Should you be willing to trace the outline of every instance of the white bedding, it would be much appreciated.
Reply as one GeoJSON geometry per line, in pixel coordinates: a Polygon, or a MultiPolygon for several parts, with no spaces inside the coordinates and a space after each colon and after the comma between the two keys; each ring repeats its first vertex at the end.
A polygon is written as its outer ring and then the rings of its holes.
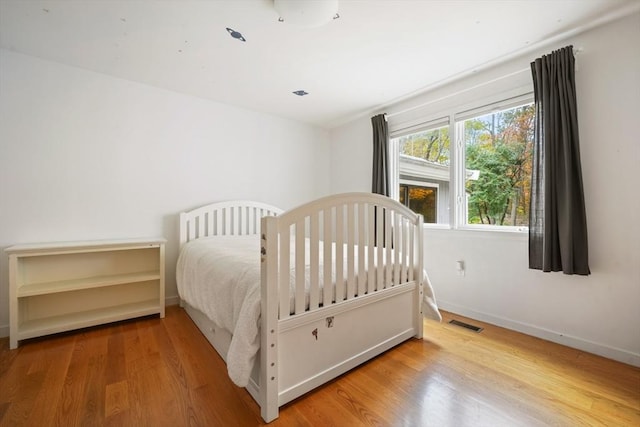
{"type": "MultiPolygon", "coordinates": [[[[260,317],[260,239],[256,234],[247,236],[220,236],[203,238],[191,241],[183,246],[177,262],[176,277],[180,298],[202,312],[215,323],[231,332],[233,337],[227,355],[227,368],[230,377],[235,384],[242,387],[247,385],[260,342],[259,331],[260,317]]],[[[426,279],[424,285],[424,300],[423,309],[424,315],[437,320],[441,320],[430,282],[426,279]]]]}

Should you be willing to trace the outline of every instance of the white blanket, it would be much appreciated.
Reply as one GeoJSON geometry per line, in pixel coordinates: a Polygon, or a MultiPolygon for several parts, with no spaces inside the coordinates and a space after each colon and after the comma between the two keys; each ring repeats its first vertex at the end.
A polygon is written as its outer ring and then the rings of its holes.
{"type": "MultiPolygon", "coordinates": [[[[255,236],[228,236],[197,239],[184,245],[177,262],[176,278],[180,297],[192,306],[202,312],[215,323],[233,334],[227,357],[227,368],[230,377],[235,384],[243,387],[247,385],[260,343],[259,331],[260,317],[260,238],[255,236]]],[[[438,320],[442,320],[435,301],[432,288],[425,273],[423,312],[425,316],[438,320]]]]}

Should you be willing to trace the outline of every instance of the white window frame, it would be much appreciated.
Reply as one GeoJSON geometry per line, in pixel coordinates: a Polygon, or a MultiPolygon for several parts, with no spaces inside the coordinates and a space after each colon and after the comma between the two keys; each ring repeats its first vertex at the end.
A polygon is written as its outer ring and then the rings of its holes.
{"type": "MultiPolygon", "coordinates": [[[[444,116],[440,115],[439,117],[425,121],[421,119],[400,123],[389,133],[389,173],[390,197],[399,202],[399,187],[401,183],[406,183],[412,185],[416,185],[434,187],[438,188],[438,197],[437,201],[439,204],[440,191],[439,184],[420,181],[415,181],[400,179],[400,168],[399,164],[400,158],[399,147],[397,139],[403,136],[448,126],[451,133],[451,115],[444,116]]],[[[434,223],[425,223],[423,227],[438,228],[449,228],[452,220],[451,205],[449,206],[450,218],[450,224],[434,223]]],[[[451,143],[450,150],[450,172],[449,176],[450,188],[452,188],[452,181],[453,175],[451,174],[452,162],[452,147],[453,143],[451,143]]],[[[450,132],[450,141],[454,141],[452,140],[450,132]]]]}
{"type": "Polygon", "coordinates": [[[454,115],[452,122],[452,130],[455,140],[456,151],[454,172],[455,176],[452,180],[455,186],[455,202],[456,206],[454,208],[456,220],[455,228],[463,230],[478,230],[508,232],[528,232],[528,227],[520,226],[511,226],[487,224],[468,224],[468,217],[466,185],[466,150],[464,138],[464,121],[492,113],[526,105],[534,102],[533,93],[527,93],[463,111],[454,115]]]}
{"type": "MultiPolygon", "coordinates": [[[[470,119],[494,112],[508,109],[528,104],[534,102],[534,96],[529,87],[521,87],[512,90],[486,97],[478,102],[461,106],[447,108],[447,115],[439,114],[435,118],[415,119],[404,123],[394,119],[394,125],[390,127],[389,159],[390,163],[390,197],[399,201],[399,185],[403,183],[413,185],[429,186],[438,185],[419,181],[400,179],[399,157],[399,146],[395,139],[406,135],[425,131],[444,126],[449,126],[450,148],[450,189],[449,224],[435,223],[425,223],[424,227],[482,231],[492,231],[522,234],[528,232],[528,227],[481,224],[467,224],[466,170],[466,150],[464,138],[464,120],[470,119]]],[[[438,190],[438,199],[441,192],[438,190]]]]}

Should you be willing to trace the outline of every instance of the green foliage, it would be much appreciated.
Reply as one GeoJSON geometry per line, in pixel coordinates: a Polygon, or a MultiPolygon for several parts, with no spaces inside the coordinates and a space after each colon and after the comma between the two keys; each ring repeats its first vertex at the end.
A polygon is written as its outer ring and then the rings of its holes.
{"type": "Polygon", "coordinates": [[[474,119],[465,121],[466,157],[466,171],[479,171],[478,180],[466,179],[466,189],[468,196],[468,223],[508,225],[528,225],[530,174],[534,106],[525,106],[492,114],[474,119]]]}
{"type": "Polygon", "coordinates": [[[422,132],[401,137],[399,141],[400,145],[400,153],[423,159],[435,163],[445,165],[449,165],[450,157],[450,152],[449,127],[442,127],[422,132]]]}

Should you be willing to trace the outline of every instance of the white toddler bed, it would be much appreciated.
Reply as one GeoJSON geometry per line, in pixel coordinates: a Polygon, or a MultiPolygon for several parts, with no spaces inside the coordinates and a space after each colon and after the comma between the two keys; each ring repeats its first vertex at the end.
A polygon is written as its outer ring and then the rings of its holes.
{"type": "Polygon", "coordinates": [[[180,254],[176,271],[181,304],[199,328],[226,362],[231,379],[238,385],[246,388],[260,406],[262,416],[267,423],[278,417],[279,407],[411,337],[422,338],[422,314],[440,319],[429,281],[423,269],[422,217],[390,198],[368,193],[347,193],[322,198],[286,212],[266,204],[248,201],[239,201],[216,203],[180,214],[180,254]]]}

